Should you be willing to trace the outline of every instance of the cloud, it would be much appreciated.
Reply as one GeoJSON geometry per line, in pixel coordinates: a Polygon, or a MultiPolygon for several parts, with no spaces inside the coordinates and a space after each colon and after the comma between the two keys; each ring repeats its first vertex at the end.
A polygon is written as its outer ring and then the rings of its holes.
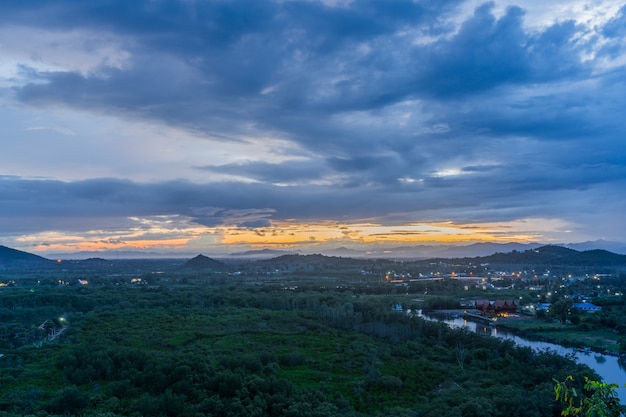
{"type": "Polygon", "coordinates": [[[75,136],[75,133],[70,129],[62,127],[54,127],[34,126],[36,127],[30,127],[25,129],[28,131],[48,131],[56,133],[67,136],[75,136]]]}
{"type": "Polygon", "coordinates": [[[249,161],[217,166],[207,166],[200,168],[210,172],[220,173],[262,182],[271,183],[296,184],[303,182],[307,183],[321,179],[328,173],[328,169],[321,165],[320,161],[308,160],[290,160],[280,163],[269,163],[261,161],[249,161]]]}
{"type": "MultiPolygon", "coordinates": [[[[410,99],[428,100],[459,99],[505,86],[572,78],[583,75],[586,68],[574,41],[578,29],[572,22],[556,23],[538,34],[526,33],[522,27],[523,11],[516,7],[509,8],[503,17],[494,18],[491,4],[483,5],[454,33],[441,22],[453,4],[371,2],[343,7],[327,7],[318,3],[294,2],[257,4],[204,2],[193,6],[180,2],[168,1],[148,7],[143,3],[120,8],[110,3],[101,5],[102,10],[82,7],[71,12],[84,15],[87,28],[113,27],[117,35],[130,36],[128,64],[122,68],[105,66],[91,75],[70,71],[30,71],[35,81],[14,89],[22,102],[43,106],[59,103],[78,108],[156,120],[189,128],[236,135],[253,126],[253,133],[275,132],[316,152],[331,154],[352,154],[355,141],[365,146],[361,151],[373,151],[382,146],[394,150],[410,141],[428,142],[428,136],[416,138],[399,129],[393,140],[386,140],[382,128],[361,133],[359,126],[337,117],[352,111],[376,112],[410,99]],[[432,32],[434,26],[447,35],[434,42],[415,45],[414,40],[432,32]],[[130,25],[135,17],[142,25],[130,25]]],[[[431,116],[430,125],[449,123],[451,107],[438,109],[439,114],[431,116]]],[[[60,2],[53,15],[62,13],[60,2]]],[[[17,14],[29,24],[26,14],[17,14]]]]}
{"type": "Polygon", "coordinates": [[[605,37],[612,38],[616,38],[623,37],[626,33],[626,5],[624,5],[616,16],[605,24],[602,28],[602,33],[605,37]]]}
{"type": "MultiPolygon", "coordinates": [[[[626,160],[623,109],[626,104],[624,8],[600,21],[574,15],[581,4],[568,6],[568,14],[534,22],[522,2],[486,2],[467,12],[469,2],[411,1],[318,2],[302,1],[175,1],[144,2],[96,1],[83,4],[63,0],[0,4],[0,21],[27,35],[41,30],[55,40],[53,49],[27,58],[10,47],[11,67],[2,78],[4,106],[31,111],[29,120],[11,122],[13,139],[1,139],[16,156],[0,181],[0,223],[9,230],[57,229],[88,230],[92,221],[108,228],[117,219],[163,215],[180,216],[202,227],[268,228],[280,221],[377,221],[398,225],[419,221],[473,221],[561,217],[574,221],[605,195],[622,199],[626,160]],[[119,151],[88,159],[83,166],[98,164],[98,174],[80,176],[80,164],[73,163],[74,177],[61,172],[62,154],[86,148],[93,137],[119,151]],[[77,134],[57,153],[39,152],[36,161],[16,143],[35,128],[38,133],[77,134]],[[72,123],[51,122],[53,110],[94,118],[110,118],[120,124],[91,136],[72,123]],[[48,178],[30,181],[24,167],[37,162],[48,178]],[[35,227],[36,220],[46,218],[49,224],[35,227]],[[158,138],[160,127],[171,130],[158,138]]],[[[40,52],[47,43],[33,35],[23,37],[24,50],[40,52]]]]}

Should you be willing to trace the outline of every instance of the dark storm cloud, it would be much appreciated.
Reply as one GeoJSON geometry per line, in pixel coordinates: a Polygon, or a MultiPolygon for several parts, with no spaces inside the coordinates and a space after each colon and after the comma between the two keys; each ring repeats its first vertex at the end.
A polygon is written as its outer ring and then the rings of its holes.
{"type": "Polygon", "coordinates": [[[458,34],[451,39],[438,42],[427,49],[427,68],[421,76],[421,87],[435,96],[452,96],[490,89],[503,83],[516,83],[528,78],[529,71],[526,52],[527,37],[521,27],[522,11],[518,8],[510,8],[504,17],[498,20],[491,13],[492,5],[486,4],[476,10],[474,16],[463,24],[458,34]]]}
{"type": "Polygon", "coordinates": [[[488,3],[476,9],[474,16],[463,24],[458,34],[449,40],[443,40],[427,47],[422,51],[427,59],[426,69],[418,78],[421,82],[417,88],[438,97],[458,97],[462,95],[487,91],[499,86],[535,82],[543,82],[564,77],[576,77],[583,74],[587,68],[581,63],[577,49],[580,48],[573,40],[578,30],[573,22],[556,23],[537,35],[532,35],[526,32],[523,27],[524,11],[518,7],[512,7],[507,10],[505,15],[497,19],[492,15],[493,4],[488,3]]]}
{"type": "MultiPolygon", "coordinates": [[[[317,151],[329,146],[330,151],[353,153],[355,142],[367,147],[379,147],[386,139],[383,132],[370,131],[367,135],[328,120],[329,116],[353,110],[372,111],[408,99],[436,100],[457,98],[492,90],[499,86],[574,76],[585,71],[572,40],[577,28],[570,22],[556,24],[537,35],[527,34],[522,27],[523,11],[512,7],[498,20],[492,15],[490,3],[480,7],[452,37],[424,45],[413,45],[412,37],[397,35],[403,30],[414,29],[413,37],[430,32],[438,15],[450,9],[450,2],[417,4],[412,2],[367,2],[351,8],[329,8],[317,3],[221,2],[188,3],[166,1],[153,3],[133,2],[132,6],[110,2],[78,7],[70,12],[76,26],[83,15],[85,27],[101,27],[132,38],[130,49],[133,54],[128,67],[122,69],[104,68],[96,74],[58,72],[39,73],[36,82],[16,89],[20,100],[35,104],[63,103],[72,106],[154,119],[202,130],[227,129],[237,131],[236,126],[248,122],[280,131],[287,137],[317,151]],[[270,94],[261,94],[262,90],[274,86],[270,94]]],[[[55,27],[55,15],[62,16],[62,2],[50,7],[45,2],[42,6],[52,14],[50,26],[55,27]]],[[[395,137],[383,146],[394,149],[405,141],[395,137]]]]}
{"type": "Polygon", "coordinates": [[[63,3],[41,3],[41,13],[34,13],[31,4],[27,14],[5,9],[5,16],[16,15],[15,21],[59,29],[65,21],[71,26],[114,31],[119,36],[130,36],[127,47],[134,54],[129,67],[122,70],[104,69],[96,75],[41,73],[38,82],[17,91],[21,99],[28,102],[60,101],[73,106],[96,105],[112,111],[137,112],[144,116],[160,119],[170,115],[168,122],[177,121],[185,125],[204,125],[199,121],[219,105],[238,107],[241,99],[251,100],[246,106],[251,119],[268,117],[259,107],[287,111],[293,107],[323,114],[351,107],[366,108],[385,104],[403,94],[382,87],[390,83],[397,90],[406,88],[384,73],[402,62],[378,48],[370,57],[359,58],[352,50],[361,43],[382,41],[381,46],[390,46],[397,31],[407,27],[428,28],[441,10],[449,10],[451,2],[435,7],[435,3],[422,5],[411,2],[367,2],[351,9],[329,8],[317,3],[289,2],[275,4],[268,2],[211,2],[189,3],[169,1],[147,4],[143,2],[119,3],[112,2],[83,4],[64,13],[63,3]],[[270,97],[259,96],[260,89],[282,82],[285,87],[270,97]],[[351,79],[328,84],[324,77],[352,75],[351,79]],[[318,89],[333,89],[329,98],[315,97],[318,89]],[[49,15],[49,22],[30,21],[43,13],[49,15]],[[377,65],[378,81],[368,74],[377,65]],[[193,106],[201,106],[203,111],[197,111],[193,106]]]}
{"type": "Polygon", "coordinates": [[[103,66],[91,72],[24,68],[20,83],[11,90],[22,103],[43,107],[61,105],[88,111],[161,122],[225,138],[274,137],[296,144],[308,159],[271,162],[258,160],[201,167],[209,180],[214,173],[246,178],[250,183],[217,182],[199,185],[183,181],[147,184],[111,179],[70,182],[2,179],[0,191],[8,202],[0,207],[3,218],[51,213],[56,216],[181,214],[207,226],[231,222],[247,227],[269,226],[271,219],[354,219],[382,217],[390,213],[408,213],[407,217],[465,210],[468,218],[515,218],[526,215],[559,215],[573,194],[602,185],[613,186],[625,177],[626,149],[621,133],[626,127],[622,114],[626,101],[623,66],[603,67],[585,56],[619,57],[622,53],[626,7],[602,28],[589,28],[569,19],[531,30],[524,25],[525,9],[512,6],[496,17],[494,3],[483,3],[457,27],[447,20],[461,1],[365,1],[330,7],[318,2],[220,1],[63,1],[1,2],[0,22],[55,31],[86,30],[112,34],[129,56],[123,66],[103,66]],[[556,192],[563,192],[562,203],[553,201],[556,192]]]}

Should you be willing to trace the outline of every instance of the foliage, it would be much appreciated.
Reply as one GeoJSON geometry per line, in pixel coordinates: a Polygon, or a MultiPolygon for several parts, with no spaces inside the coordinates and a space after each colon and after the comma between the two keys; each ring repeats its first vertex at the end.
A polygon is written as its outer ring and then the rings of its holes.
{"type": "Polygon", "coordinates": [[[561,378],[571,374],[579,378],[589,371],[560,356],[518,347],[512,343],[414,318],[390,308],[405,299],[367,283],[349,287],[323,284],[292,286],[240,282],[221,284],[210,276],[198,275],[184,283],[177,274],[168,273],[154,286],[117,285],[117,275],[99,285],[83,287],[37,287],[34,293],[23,287],[5,288],[0,294],[0,312],[3,316],[3,343],[0,364],[0,416],[32,414],[44,417],[48,415],[263,416],[314,416],[439,415],[546,416],[553,414],[552,387],[544,382],[546,373],[561,378]],[[38,328],[45,322],[67,327],[61,336],[51,341],[38,328]]]}
{"type": "Polygon", "coordinates": [[[438,296],[436,297],[431,297],[426,300],[423,305],[423,311],[430,311],[446,309],[456,309],[460,308],[460,304],[458,299],[453,297],[447,296],[438,296]]]}
{"type": "Polygon", "coordinates": [[[554,388],[555,396],[555,400],[564,403],[565,407],[560,414],[564,416],[607,417],[619,417],[624,411],[624,407],[620,405],[620,402],[616,392],[618,384],[600,382],[584,377],[584,390],[576,389],[573,384],[576,380],[570,375],[560,382],[556,379],[554,379],[555,384],[554,388]]]}

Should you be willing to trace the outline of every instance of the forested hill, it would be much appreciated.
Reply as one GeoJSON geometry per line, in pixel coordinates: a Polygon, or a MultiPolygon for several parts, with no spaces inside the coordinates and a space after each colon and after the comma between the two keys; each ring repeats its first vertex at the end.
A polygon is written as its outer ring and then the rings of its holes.
{"type": "Polygon", "coordinates": [[[366,259],[359,259],[329,256],[318,254],[313,254],[309,255],[283,255],[276,258],[255,261],[252,265],[256,268],[263,268],[280,271],[303,272],[318,272],[334,270],[335,271],[359,270],[365,268],[369,268],[380,263],[389,264],[395,263],[392,261],[385,261],[366,259]]]}
{"type": "Polygon", "coordinates": [[[498,264],[521,264],[544,265],[561,265],[584,266],[626,266],[626,255],[620,255],[604,250],[598,250],[577,251],[566,247],[551,245],[547,245],[539,248],[527,250],[522,252],[517,251],[513,251],[509,253],[497,253],[489,256],[473,258],[476,262],[498,264]]]}
{"type": "MultiPolygon", "coordinates": [[[[504,265],[564,266],[583,267],[626,267],[626,255],[620,255],[604,250],[593,250],[579,251],[561,246],[549,245],[523,251],[514,251],[506,253],[497,253],[487,256],[468,258],[437,258],[401,263],[405,265],[427,265],[435,262],[504,265]]],[[[284,255],[276,258],[254,261],[248,265],[258,268],[262,267],[280,271],[305,271],[316,272],[327,271],[331,269],[342,270],[357,270],[361,269],[376,270],[383,268],[393,268],[398,265],[398,261],[381,259],[372,260],[337,257],[332,257],[321,255],[284,255]]]]}
{"type": "Polygon", "coordinates": [[[203,255],[198,255],[191,259],[184,264],[184,268],[199,269],[208,269],[218,271],[222,271],[228,269],[225,263],[203,255]]]}
{"type": "Polygon", "coordinates": [[[556,245],[549,245],[523,251],[513,251],[506,253],[496,253],[488,256],[457,258],[434,258],[417,261],[401,261],[389,259],[371,259],[328,256],[319,254],[307,255],[284,255],[269,259],[227,263],[232,268],[239,268],[243,271],[251,271],[271,273],[299,272],[304,273],[355,272],[364,271],[377,272],[396,269],[401,263],[405,267],[411,265],[418,267],[425,266],[435,263],[510,265],[544,266],[548,267],[559,266],[586,267],[611,267],[626,268],[626,255],[621,255],[602,250],[595,250],[579,251],[556,245]]]}
{"type": "Polygon", "coordinates": [[[49,263],[53,262],[40,256],[26,252],[14,249],[4,246],[0,245],[0,265],[23,264],[31,264],[39,265],[49,263]]]}

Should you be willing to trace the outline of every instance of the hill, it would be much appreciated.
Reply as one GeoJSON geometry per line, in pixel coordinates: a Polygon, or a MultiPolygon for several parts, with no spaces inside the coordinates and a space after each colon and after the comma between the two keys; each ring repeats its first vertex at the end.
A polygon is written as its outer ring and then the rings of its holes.
{"type": "Polygon", "coordinates": [[[252,269],[258,272],[291,272],[332,274],[336,273],[353,272],[358,272],[364,269],[371,269],[380,264],[393,264],[396,262],[389,260],[359,259],[344,257],[327,256],[319,254],[311,254],[307,255],[283,255],[275,258],[264,260],[259,260],[249,264],[246,269],[252,269]]]}
{"type": "Polygon", "coordinates": [[[620,255],[604,250],[599,249],[580,251],[560,246],[552,245],[548,245],[537,248],[528,250],[521,252],[517,251],[513,251],[509,253],[497,253],[489,256],[474,258],[482,263],[505,264],[555,265],[588,266],[626,266],[626,255],[620,255]]]}
{"type": "Polygon", "coordinates": [[[183,266],[184,268],[195,269],[208,269],[216,271],[223,271],[227,269],[227,265],[222,262],[206,256],[200,254],[193,258],[187,261],[183,266]]]}
{"type": "Polygon", "coordinates": [[[44,264],[49,264],[53,261],[37,255],[0,245],[0,265],[27,264],[39,265],[44,264]]]}

